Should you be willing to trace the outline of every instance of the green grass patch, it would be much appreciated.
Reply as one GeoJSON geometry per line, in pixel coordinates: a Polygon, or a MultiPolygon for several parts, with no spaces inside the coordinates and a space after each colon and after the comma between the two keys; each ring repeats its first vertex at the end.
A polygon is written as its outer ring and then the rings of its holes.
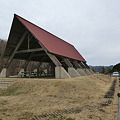
{"type": "Polygon", "coordinates": [[[10,88],[6,88],[8,89],[2,90],[0,92],[0,96],[13,96],[21,94],[25,94],[25,92],[19,91],[15,89],[10,88]]]}

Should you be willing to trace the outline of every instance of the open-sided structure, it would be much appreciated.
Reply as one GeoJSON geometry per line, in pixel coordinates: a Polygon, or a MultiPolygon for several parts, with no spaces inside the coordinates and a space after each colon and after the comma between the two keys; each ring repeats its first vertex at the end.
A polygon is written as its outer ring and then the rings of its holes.
{"type": "Polygon", "coordinates": [[[67,78],[76,77],[80,76],[93,74],[89,67],[86,63],[86,61],[82,56],[75,48],[74,46],[70,44],[50,33],[37,26],[21,17],[17,15],[14,15],[14,17],[9,36],[5,52],[4,57],[8,57],[9,59],[5,67],[2,71],[0,75],[2,76],[0,77],[5,77],[9,76],[7,71],[13,59],[27,60],[26,61],[24,65],[23,65],[19,74],[24,73],[27,71],[27,65],[28,67],[30,61],[35,61],[39,62],[38,66],[36,69],[36,74],[33,75],[36,77],[40,77],[42,76],[42,72],[45,72],[45,75],[57,78],[67,78]],[[44,70],[40,67],[44,62],[44,64],[46,63],[47,64],[45,69],[44,70]]]}

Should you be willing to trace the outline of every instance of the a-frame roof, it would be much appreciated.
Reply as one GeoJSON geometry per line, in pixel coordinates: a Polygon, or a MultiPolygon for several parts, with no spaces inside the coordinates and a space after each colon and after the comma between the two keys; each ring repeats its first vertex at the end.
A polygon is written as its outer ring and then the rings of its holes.
{"type": "MultiPolygon", "coordinates": [[[[13,21],[15,21],[15,20],[21,22],[34,37],[45,47],[48,52],[58,55],[62,56],[76,60],[86,62],[85,60],[80,53],[76,50],[74,46],[63,40],[48,32],[39,27],[32,23],[17,15],[14,15],[14,19],[13,21]]],[[[12,29],[11,27],[11,31],[8,39],[9,43],[12,43],[11,35],[12,33],[12,29]]],[[[13,26],[17,28],[17,26],[16,22],[14,22],[12,26],[13,26]]]]}

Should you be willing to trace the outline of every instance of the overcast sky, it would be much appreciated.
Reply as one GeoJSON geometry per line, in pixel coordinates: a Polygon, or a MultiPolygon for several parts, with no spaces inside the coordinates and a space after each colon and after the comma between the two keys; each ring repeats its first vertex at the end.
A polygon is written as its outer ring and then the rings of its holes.
{"type": "Polygon", "coordinates": [[[82,55],[86,60],[89,65],[113,65],[119,62],[120,58],[120,0],[1,0],[0,3],[0,38],[4,39],[8,39],[8,37],[12,22],[14,14],[15,13],[21,16],[37,25],[50,32],[68,42],[74,45],[76,48],[82,55]]]}

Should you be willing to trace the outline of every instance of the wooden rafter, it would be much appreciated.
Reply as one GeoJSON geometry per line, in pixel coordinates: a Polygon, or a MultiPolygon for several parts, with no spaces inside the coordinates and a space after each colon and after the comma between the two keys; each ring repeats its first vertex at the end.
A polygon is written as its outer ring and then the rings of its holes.
{"type": "Polygon", "coordinates": [[[16,52],[15,54],[23,53],[32,52],[43,51],[45,49],[41,48],[38,48],[34,49],[30,49],[17,51],[16,52]]]}
{"type": "Polygon", "coordinates": [[[28,33],[28,31],[25,31],[17,45],[14,50],[7,63],[6,68],[8,68],[10,64],[11,63],[14,56],[16,52],[22,43],[25,37],[28,33]]]}

